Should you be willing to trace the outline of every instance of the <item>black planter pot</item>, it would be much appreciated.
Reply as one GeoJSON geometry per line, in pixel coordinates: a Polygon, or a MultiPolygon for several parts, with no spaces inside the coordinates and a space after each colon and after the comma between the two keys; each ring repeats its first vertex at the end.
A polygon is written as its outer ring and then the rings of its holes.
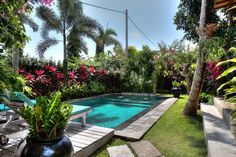
{"type": "Polygon", "coordinates": [[[27,138],[20,143],[16,151],[15,152],[14,157],[72,157],[73,155],[73,148],[72,144],[70,140],[67,136],[64,135],[64,136],[55,139],[49,140],[38,140],[27,138]]]}
{"type": "Polygon", "coordinates": [[[181,89],[176,87],[173,87],[172,90],[173,95],[175,98],[179,98],[180,97],[181,89]]]}

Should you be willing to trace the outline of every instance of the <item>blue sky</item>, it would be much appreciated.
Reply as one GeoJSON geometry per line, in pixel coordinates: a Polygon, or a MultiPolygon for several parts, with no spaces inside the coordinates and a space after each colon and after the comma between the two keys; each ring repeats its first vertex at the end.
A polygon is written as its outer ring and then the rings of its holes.
{"type": "MultiPolygon", "coordinates": [[[[173,42],[176,39],[180,39],[184,36],[182,31],[177,31],[176,27],[173,23],[173,18],[177,10],[179,0],[119,0],[83,0],[83,2],[118,10],[124,11],[128,8],[129,15],[142,30],[151,40],[157,44],[158,42],[163,41],[169,44],[173,42]]],[[[84,14],[91,17],[95,19],[102,24],[106,29],[107,25],[116,31],[118,35],[117,38],[122,44],[125,48],[125,16],[121,14],[107,11],[96,8],[89,6],[84,5],[84,14]]],[[[129,45],[136,46],[139,50],[143,45],[147,45],[154,49],[158,49],[145,38],[142,35],[133,25],[133,24],[129,22],[129,45]]],[[[40,35],[40,31],[36,33],[32,32],[30,28],[26,26],[27,35],[31,37],[31,41],[27,44],[24,50],[24,54],[28,54],[31,56],[37,56],[36,48],[37,44],[41,39],[40,35]]],[[[48,49],[45,54],[45,58],[49,58],[51,57],[55,60],[62,60],[63,56],[63,47],[61,43],[48,49]]],[[[93,56],[95,53],[95,46],[94,42],[89,39],[86,39],[89,50],[89,56],[93,56]]],[[[35,17],[33,12],[32,16],[39,25],[41,25],[41,21],[35,17]]],[[[57,38],[61,38],[61,36],[54,33],[50,34],[57,38]]]]}

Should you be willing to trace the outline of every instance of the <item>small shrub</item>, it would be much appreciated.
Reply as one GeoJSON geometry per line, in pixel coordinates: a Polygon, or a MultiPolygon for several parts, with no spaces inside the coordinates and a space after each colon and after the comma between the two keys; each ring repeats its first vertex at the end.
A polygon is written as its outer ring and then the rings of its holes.
{"type": "Polygon", "coordinates": [[[204,102],[205,103],[209,102],[209,101],[211,97],[211,96],[207,94],[204,92],[202,94],[201,92],[200,98],[200,102],[204,102]]]}

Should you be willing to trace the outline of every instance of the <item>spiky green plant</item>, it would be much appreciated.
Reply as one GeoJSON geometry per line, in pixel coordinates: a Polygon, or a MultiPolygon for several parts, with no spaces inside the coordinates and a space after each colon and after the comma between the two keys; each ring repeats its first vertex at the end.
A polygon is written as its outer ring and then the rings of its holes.
{"type": "Polygon", "coordinates": [[[25,119],[29,126],[29,136],[30,138],[39,139],[53,139],[58,137],[62,135],[65,128],[70,117],[72,110],[72,106],[68,103],[61,103],[61,94],[60,92],[56,92],[56,93],[52,95],[50,99],[49,99],[45,97],[41,97],[37,98],[36,102],[37,102],[35,106],[34,107],[28,106],[23,107],[20,111],[20,115],[25,119]]]}

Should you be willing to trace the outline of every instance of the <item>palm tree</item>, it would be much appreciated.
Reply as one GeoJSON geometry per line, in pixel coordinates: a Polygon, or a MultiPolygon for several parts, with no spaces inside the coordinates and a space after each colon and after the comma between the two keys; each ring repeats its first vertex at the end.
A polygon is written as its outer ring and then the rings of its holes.
{"type": "Polygon", "coordinates": [[[113,45],[122,47],[121,46],[121,43],[116,39],[113,37],[118,35],[117,34],[112,28],[108,28],[104,30],[102,29],[100,29],[98,34],[95,35],[94,40],[96,44],[96,56],[98,56],[103,53],[104,53],[105,46],[109,46],[113,45]]]}
{"type": "Polygon", "coordinates": [[[206,39],[212,37],[209,35],[213,33],[211,32],[209,33],[210,30],[206,27],[209,20],[208,18],[212,10],[213,5],[214,1],[212,0],[202,0],[201,11],[200,17],[199,36],[199,50],[196,67],[192,84],[188,100],[183,112],[184,115],[196,115],[199,102],[199,96],[201,92],[205,75],[206,67],[206,60],[207,50],[205,47],[206,39]]]}
{"type": "Polygon", "coordinates": [[[57,0],[57,6],[59,14],[58,16],[53,9],[43,5],[36,8],[36,12],[37,16],[43,21],[42,32],[41,30],[42,41],[38,45],[37,49],[40,57],[42,57],[47,49],[52,46],[57,44],[62,41],[64,49],[63,48],[64,59],[63,57],[64,78],[64,82],[67,86],[67,56],[69,52],[76,54],[78,54],[81,52],[87,52],[87,48],[85,42],[81,36],[91,36],[92,30],[100,26],[95,20],[94,20],[84,15],[83,12],[82,3],[78,0],[57,0]],[[49,31],[53,31],[63,36],[60,40],[54,37],[49,37],[49,31]]]}

